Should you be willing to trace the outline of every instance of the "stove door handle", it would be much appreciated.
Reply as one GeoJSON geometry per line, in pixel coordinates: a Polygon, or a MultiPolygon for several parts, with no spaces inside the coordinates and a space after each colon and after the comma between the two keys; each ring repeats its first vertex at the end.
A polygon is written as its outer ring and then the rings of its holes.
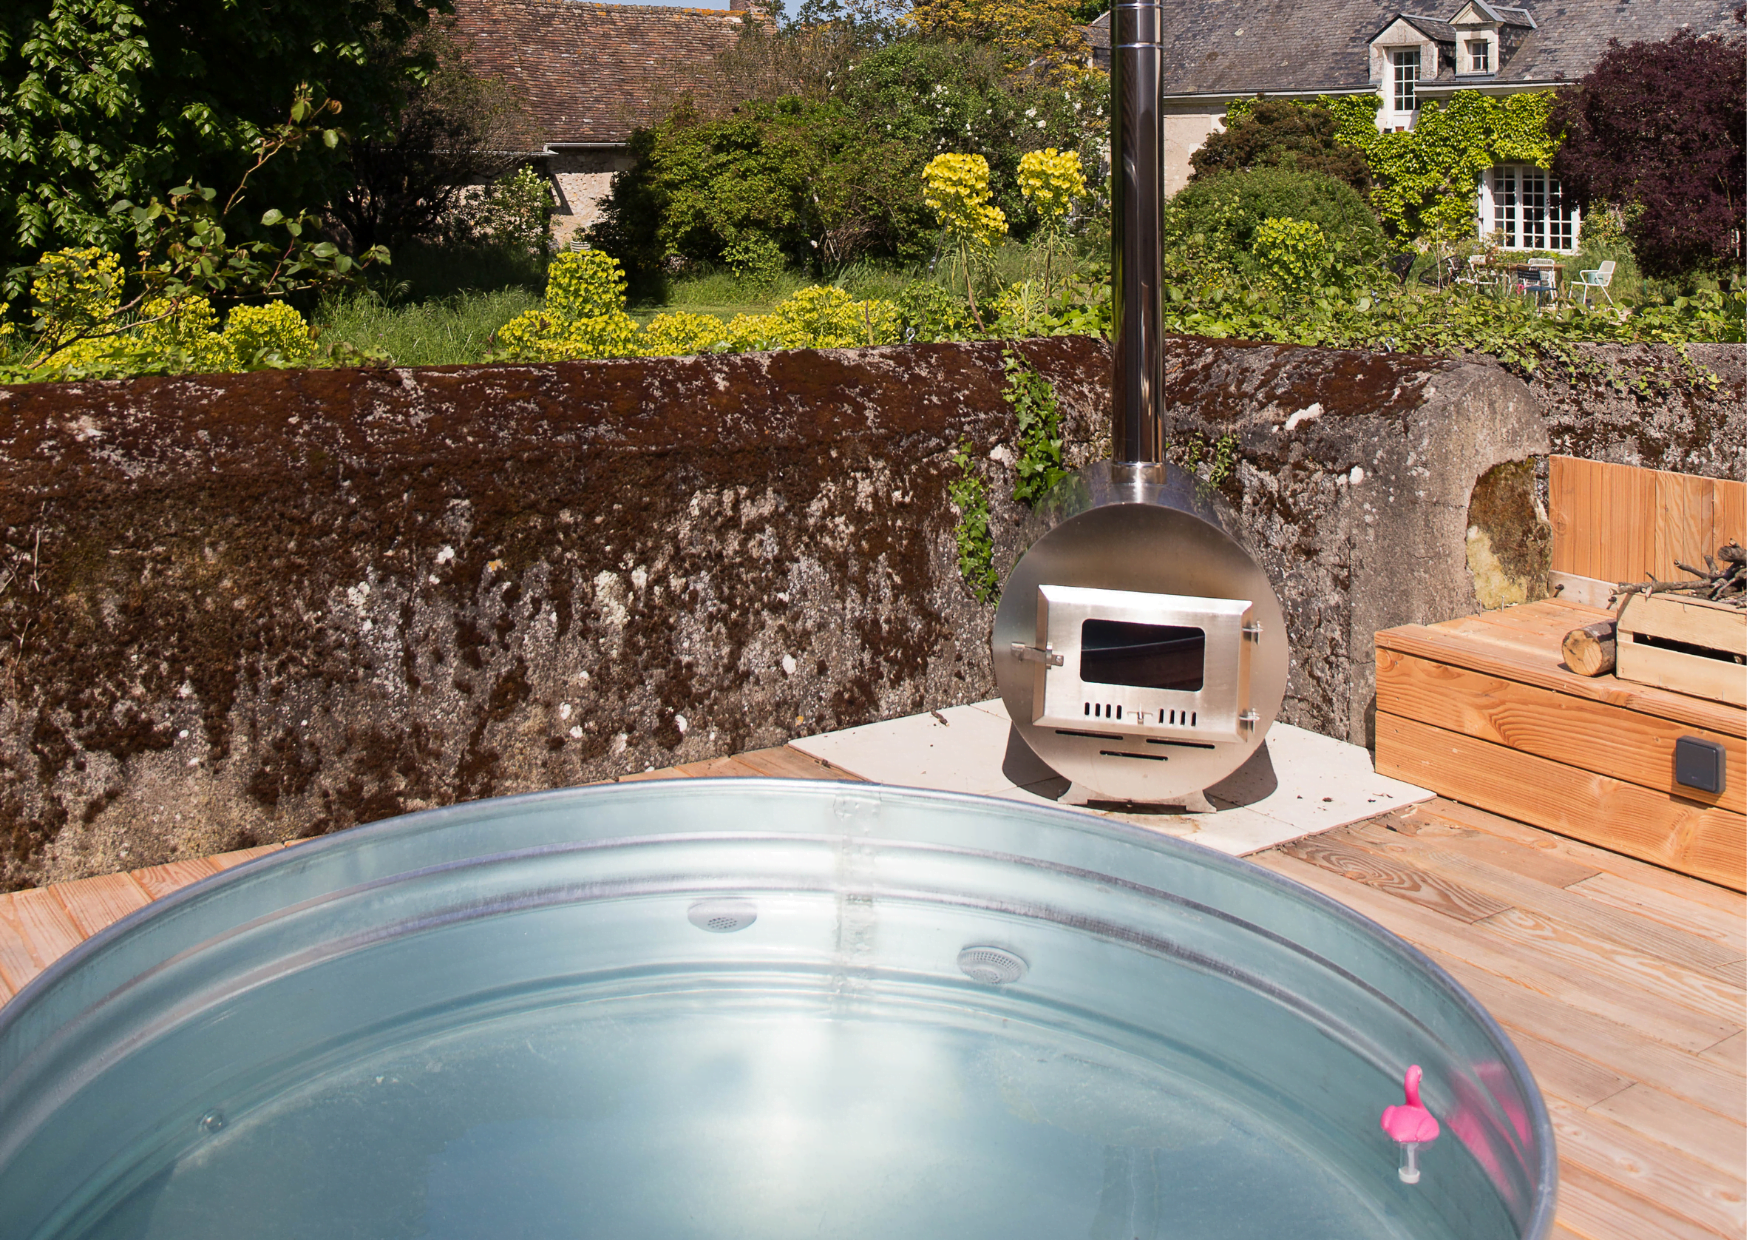
{"type": "Polygon", "coordinates": [[[1048,643],[1041,649],[1017,641],[1011,644],[1012,653],[1019,661],[1041,663],[1051,667],[1060,667],[1064,665],[1064,657],[1054,651],[1048,643]]]}

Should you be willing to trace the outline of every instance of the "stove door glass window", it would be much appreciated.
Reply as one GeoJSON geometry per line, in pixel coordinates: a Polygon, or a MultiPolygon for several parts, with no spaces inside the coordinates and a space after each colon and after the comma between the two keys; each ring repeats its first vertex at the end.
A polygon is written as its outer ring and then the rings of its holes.
{"type": "Polygon", "coordinates": [[[1080,677],[1082,682],[1199,693],[1203,687],[1206,634],[1203,628],[1094,619],[1083,620],[1080,677]]]}

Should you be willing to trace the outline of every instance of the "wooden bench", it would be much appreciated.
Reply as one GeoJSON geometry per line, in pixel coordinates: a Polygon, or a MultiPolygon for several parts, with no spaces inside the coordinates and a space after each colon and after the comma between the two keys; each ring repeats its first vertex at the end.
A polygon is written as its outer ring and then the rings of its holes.
{"type": "Polygon", "coordinates": [[[1605,675],[1593,678],[1576,675],[1564,665],[1560,644],[1568,631],[1613,616],[1602,608],[1611,582],[1681,575],[1674,561],[1696,563],[1726,541],[1743,539],[1744,484],[1557,457],[1550,460],[1553,581],[1564,599],[1533,602],[1439,624],[1406,626],[1377,633],[1376,769],[1460,801],[1738,890],[1744,890],[1744,709],[1605,675]],[[1674,782],[1674,745],[1684,735],[1723,744],[1727,759],[1724,791],[1714,796],[1674,782]]]}
{"type": "Polygon", "coordinates": [[[1560,644],[1566,632],[1610,613],[1547,599],[1431,626],[1407,625],[1377,633],[1376,769],[1472,805],[1741,891],[1745,889],[1744,716],[1742,709],[1614,678],[1577,676],[1563,665],[1560,644]],[[1726,789],[1715,797],[1674,783],[1674,744],[1683,735],[1720,742],[1726,750],[1726,789]]]}

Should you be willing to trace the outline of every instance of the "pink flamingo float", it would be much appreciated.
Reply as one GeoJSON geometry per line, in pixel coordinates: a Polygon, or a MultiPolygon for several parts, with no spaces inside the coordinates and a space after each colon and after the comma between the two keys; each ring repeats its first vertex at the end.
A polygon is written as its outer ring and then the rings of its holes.
{"type": "Polygon", "coordinates": [[[1419,1091],[1423,1073],[1419,1065],[1412,1065],[1407,1070],[1404,1083],[1405,1104],[1386,1107],[1380,1118],[1380,1126],[1401,1146],[1402,1156],[1398,1177],[1406,1184],[1416,1184],[1421,1177],[1416,1158],[1419,1145],[1435,1141],[1441,1131],[1438,1122],[1420,1102],[1419,1091]]]}

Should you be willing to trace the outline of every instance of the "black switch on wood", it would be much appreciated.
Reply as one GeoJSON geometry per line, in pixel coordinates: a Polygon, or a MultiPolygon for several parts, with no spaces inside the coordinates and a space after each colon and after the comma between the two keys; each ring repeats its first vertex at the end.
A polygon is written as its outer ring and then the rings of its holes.
{"type": "Polygon", "coordinates": [[[1723,744],[1695,737],[1682,737],[1677,740],[1675,748],[1675,779],[1678,784],[1713,794],[1722,794],[1725,786],[1725,752],[1723,744]]]}

